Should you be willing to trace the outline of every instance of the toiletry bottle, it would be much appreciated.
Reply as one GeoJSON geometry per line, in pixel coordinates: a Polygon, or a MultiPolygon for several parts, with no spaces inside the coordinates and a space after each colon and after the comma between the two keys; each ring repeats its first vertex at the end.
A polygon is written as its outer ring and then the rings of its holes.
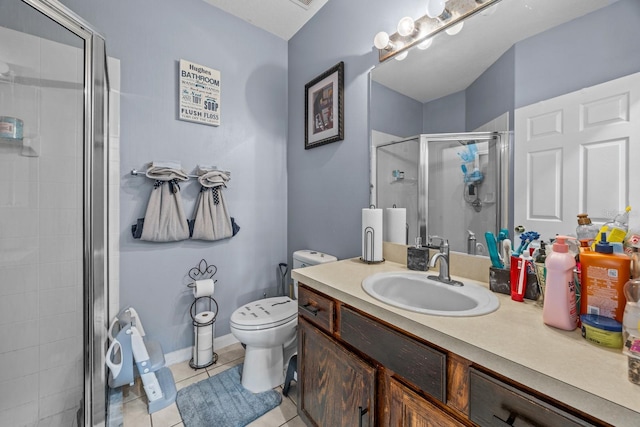
{"type": "Polygon", "coordinates": [[[631,207],[627,206],[624,213],[616,215],[613,220],[604,224],[601,228],[594,242],[591,247],[595,251],[595,244],[602,240],[601,236],[604,232],[608,236],[606,241],[611,242],[623,242],[628,232],[628,220],[631,207]]]}
{"type": "Polygon", "coordinates": [[[583,245],[583,241],[588,243],[587,245],[591,243],[595,240],[599,230],[597,226],[593,224],[587,213],[577,214],[578,220],[577,218],[578,225],[576,229],[576,235],[582,247],[583,245]]]}
{"type": "Polygon", "coordinates": [[[614,253],[613,246],[607,240],[607,233],[602,233],[600,241],[596,243],[595,251],[585,251],[580,254],[581,272],[581,293],[580,314],[595,314],[614,319],[622,324],[626,300],[623,289],[624,285],[630,278],[631,258],[625,254],[614,253]]]}
{"type": "Polygon", "coordinates": [[[577,325],[577,316],[573,270],[575,266],[575,262],[574,255],[569,252],[566,240],[569,238],[565,236],[557,236],[552,248],[553,250],[551,254],[547,255],[545,265],[547,270],[544,302],[543,309],[543,320],[545,324],[561,329],[568,330],[574,330],[577,325]]]}
{"type": "Polygon", "coordinates": [[[640,280],[634,279],[636,280],[630,280],[624,285],[623,289],[626,299],[626,303],[623,318],[623,340],[626,344],[630,337],[633,339],[640,339],[640,280]]]}
{"type": "Polygon", "coordinates": [[[537,281],[539,289],[539,296],[537,302],[538,306],[542,306],[544,301],[544,300],[546,273],[545,261],[547,256],[546,251],[546,245],[544,241],[540,241],[540,246],[536,252],[534,259],[534,264],[537,281]]]}

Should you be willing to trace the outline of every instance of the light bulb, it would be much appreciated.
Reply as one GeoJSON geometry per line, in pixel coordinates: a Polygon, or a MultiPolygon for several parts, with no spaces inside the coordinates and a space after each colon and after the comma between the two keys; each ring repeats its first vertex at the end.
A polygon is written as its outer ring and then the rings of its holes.
{"type": "Polygon", "coordinates": [[[427,39],[417,45],[418,49],[424,50],[430,47],[434,39],[430,38],[428,39],[427,39]]]}
{"type": "Polygon", "coordinates": [[[376,34],[374,38],[374,46],[379,50],[392,48],[394,46],[390,43],[390,39],[389,36],[386,32],[382,31],[376,34]]]}
{"type": "Polygon", "coordinates": [[[445,1],[443,0],[428,0],[426,14],[431,18],[436,18],[442,14],[444,12],[445,8],[445,1]]]}
{"type": "Polygon", "coordinates": [[[460,22],[460,23],[448,28],[445,30],[447,34],[452,35],[452,36],[457,34],[462,30],[464,23],[465,22],[460,22]]]}
{"type": "Polygon", "coordinates": [[[406,17],[402,18],[399,22],[397,28],[397,32],[402,36],[408,36],[412,34],[414,32],[415,28],[414,20],[410,17],[406,17]]]}
{"type": "MultiPolygon", "coordinates": [[[[405,51],[395,56],[395,59],[399,61],[401,61],[405,59],[408,55],[408,51],[405,51]]],[[[397,42],[396,44],[396,48],[399,50],[403,48],[404,47],[404,43],[402,42],[397,42]]]]}

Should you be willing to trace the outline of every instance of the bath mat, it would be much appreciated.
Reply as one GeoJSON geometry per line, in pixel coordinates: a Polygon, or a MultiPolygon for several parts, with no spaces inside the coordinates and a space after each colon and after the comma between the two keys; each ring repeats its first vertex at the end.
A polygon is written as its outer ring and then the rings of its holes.
{"type": "Polygon", "coordinates": [[[279,405],[282,400],[281,394],[274,390],[254,394],[241,386],[240,377],[242,370],[242,365],[237,365],[203,381],[198,382],[178,391],[176,401],[180,413],[185,427],[243,427],[279,405]]]}

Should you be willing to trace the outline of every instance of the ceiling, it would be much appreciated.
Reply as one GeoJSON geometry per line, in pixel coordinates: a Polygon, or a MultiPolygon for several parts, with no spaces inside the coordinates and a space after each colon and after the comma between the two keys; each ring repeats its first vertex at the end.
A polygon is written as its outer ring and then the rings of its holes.
{"type": "Polygon", "coordinates": [[[495,9],[491,15],[478,14],[465,21],[462,31],[453,37],[445,33],[436,35],[430,48],[423,51],[415,48],[410,51],[408,57],[402,61],[390,59],[376,67],[372,73],[373,80],[398,92],[424,103],[465,89],[472,83],[511,47],[517,42],[610,4],[617,0],[503,0],[490,9],[495,9]]]}
{"type": "Polygon", "coordinates": [[[317,11],[325,5],[328,0],[203,0],[206,2],[235,16],[240,18],[255,26],[263,29],[287,41],[314,16],[317,11]]]}

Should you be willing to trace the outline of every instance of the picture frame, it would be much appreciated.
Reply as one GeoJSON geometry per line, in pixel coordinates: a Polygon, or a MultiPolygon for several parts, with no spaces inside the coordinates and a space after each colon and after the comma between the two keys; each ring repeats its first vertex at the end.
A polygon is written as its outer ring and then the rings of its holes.
{"type": "Polygon", "coordinates": [[[310,149],[344,139],[344,63],[342,61],[315,78],[305,85],[305,149],[310,149]]]}

